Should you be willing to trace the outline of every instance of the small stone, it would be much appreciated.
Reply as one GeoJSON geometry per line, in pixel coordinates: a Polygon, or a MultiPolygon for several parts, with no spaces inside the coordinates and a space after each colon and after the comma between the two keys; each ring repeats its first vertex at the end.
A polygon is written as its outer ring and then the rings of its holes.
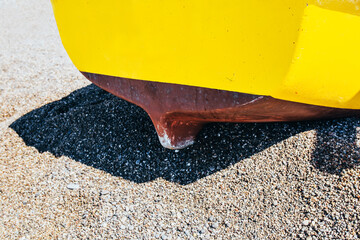
{"type": "Polygon", "coordinates": [[[219,227],[219,223],[217,222],[213,223],[209,226],[214,229],[215,229],[219,227]]]}
{"type": "Polygon", "coordinates": [[[230,227],[231,226],[230,222],[226,221],[224,223],[225,227],[230,227]]]}
{"type": "Polygon", "coordinates": [[[105,195],[110,194],[110,192],[106,190],[102,190],[100,193],[101,195],[105,195]]]}
{"type": "Polygon", "coordinates": [[[307,226],[312,222],[309,220],[305,220],[301,223],[305,226],[307,226]]]}
{"type": "Polygon", "coordinates": [[[67,185],[67,188],[71,190],[76,190],[80,188],[80,186],[79,185],[74,183],[71,183],[67,185]]]}

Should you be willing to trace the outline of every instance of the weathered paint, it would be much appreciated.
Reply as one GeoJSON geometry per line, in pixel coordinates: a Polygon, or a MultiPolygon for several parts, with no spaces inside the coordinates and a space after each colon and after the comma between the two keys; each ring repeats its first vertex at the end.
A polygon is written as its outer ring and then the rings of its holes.
{"type": "Polygon", "coordinates": [[[253,95],[235,92],[174,84],[136,80],[97,74],[83,72],[84,76],[98,86],[115,95],[133,103],[143,108],[149,115],[153,122],[161,143],[164,147],[172,149],[181,149],[193,144],[196,136],[201,129],[203,125],[209,122],[266,122],[299,121],[354,116],[360,116],[360,110],[342,109],[325,107],[305,104],[281,100],[266,96],[253,95]]]}

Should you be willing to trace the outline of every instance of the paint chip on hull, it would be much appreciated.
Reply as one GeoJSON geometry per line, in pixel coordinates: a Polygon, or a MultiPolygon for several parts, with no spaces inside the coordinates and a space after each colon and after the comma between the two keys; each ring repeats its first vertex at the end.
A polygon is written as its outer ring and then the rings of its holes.
{"type": "Polygon", "coordinates": [[[172,144],[172,141],[166,133],[165,131],[163,135],[163,136],[158,135],[160,142],[161,143],[163,147],[170,149],[176,150],[181,149],[183,149],[195,143],[193,138],[184,140],[185,141],[180,141],[176,142],[176,145],[172,144]]]}

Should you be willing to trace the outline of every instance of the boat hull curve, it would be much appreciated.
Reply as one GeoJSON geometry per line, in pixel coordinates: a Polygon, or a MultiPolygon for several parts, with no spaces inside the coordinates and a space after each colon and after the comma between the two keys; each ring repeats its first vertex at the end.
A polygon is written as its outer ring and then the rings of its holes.
{"type": "Polygon", "coordinates": [[[96,85],[103,89],[144,109],[149,115],[154,125],[162,145],[167,148],[172,149],[181,149],[193,144],[196,136],[204,124],[211,122],[281,122],[326,119],[355,116],[360,116],[360,110],[332,108],[288,101],[277,99],[269,96],[255,95],[222,90],[213,89],[176,84],[155,82],[131,79],[98,74],[82,72],[84,76],[96,85]]]}

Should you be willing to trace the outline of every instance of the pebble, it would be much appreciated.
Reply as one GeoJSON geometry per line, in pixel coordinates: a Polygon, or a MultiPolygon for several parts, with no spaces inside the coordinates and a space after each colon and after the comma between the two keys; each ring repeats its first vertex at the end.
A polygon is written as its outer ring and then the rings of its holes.
{"type": "Polygon", "coordinates": [[[312,222],[309,220],[305,220],[301,223],[305,226],[307,226],[312,222]]]}
{"type": "Polygon", "coordinates": [[[67,188],[71,190],[77,190],[81,187],[77,184],[75,183],[71,183],[67,185],[67,188]]]}
{"type": "Polygon", "coordinates": [[[100,194],[102,195],[106,195],[110,194],[110,191],[105,190],[101,190],[100,194]]]}
{"type": "Polygon", "coordinates": [[[214,222],[216,223],[212,223],[211,226],[210,224],[211,228],[216,229],[219,227],[219,223],[218,222],[214,222]]]}

